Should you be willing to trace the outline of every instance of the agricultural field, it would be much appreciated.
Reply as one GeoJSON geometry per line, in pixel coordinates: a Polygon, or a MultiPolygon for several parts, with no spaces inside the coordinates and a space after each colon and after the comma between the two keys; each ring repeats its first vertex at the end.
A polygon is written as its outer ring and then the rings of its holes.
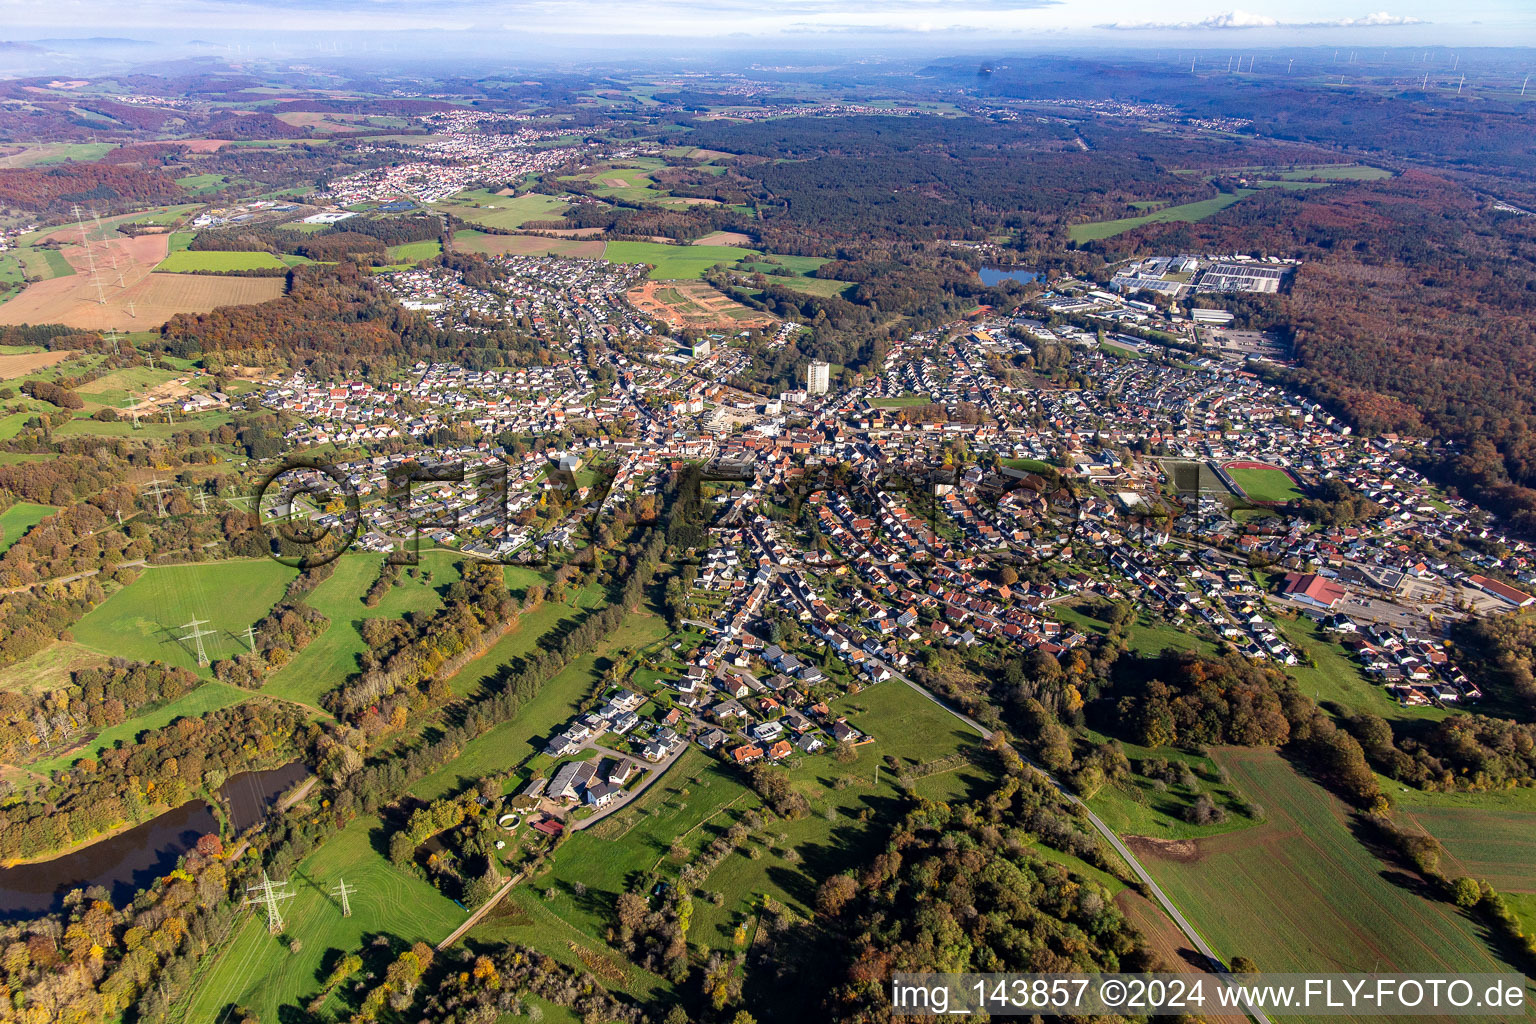
{"type": "Polygon", "coordinates": [[[746,258],[761,255],[758,251],[731,246],[682,246],[650,242],[615,241],[606,243],[602,256],[607,260],[620,263],[645,263],[653,265],[649,277],[654,280],[697,279],[712,266],[722,264],[728,267],[746,258]]]}
{"type": "Polygon", "coordinates": [[[517,196],[502,196],[486,190],[475,190],[457,195],[436,205],[437,209],[467,222],[503,230],[515,229],[530,221],[557,219],[564,213],[568,205],[567,200],[538,193],[529,193],[517,196]]]}
{"type": "Polygon", "coordinates": [[[0,168],[21,168],[53,165],[70,161],[81,163],[96,162],[117,147],[114,143],[41,143],[43,144],[17,146],[8,144],[0,148],[4,152],[0,157],[0,168]]]}
{"type": "Polygon", "coordinates": [[[1262,970],[1499,972],[1511,969],[1490,951],[1480,925],[1450,905],[1418,896],[1415,880],[1398,870],[1388,871],[1352,832],[1350,811],[1318,785],[1302,777],[1272,749],[1225,749],[1213,754],[1240,789],[1262,800],[1266,823],[1237,833],[1191,841],[1128,841],[1177,906],[1224,959],[1240,954],[1252,957],[1262,970]]]}
{"type": "MultiPolygon", "coordinates": [[[[74,274],[75,270],[58,250],[49,248],[29,248],[9,249],[0,253],[0,283],[20,285],[30,280],[45,280],[74,274]]],[[[0,294],[0,302],[17,293],[8,291],[0,294]]]]}
{"type": "Polygon", "coordinates": [[[397,129],[407,127],[410,122],[405,118],[378,115],[309,111],[285,111],[274,116],[293,127],[306,128],[323,135],[351,133],[371,129],[397,129]]]}
{"type": "MultiPolygon", "coordinates": [[[[84,245],[72,244],[63,253],[78,273],[34,284],[0,307],[0,324],[57,323],[87,329],[146,330],[156,328],[178,312],[206,312],[218,306],[266,301],[281,295],[285,284],[282,278],[244,278],[151,273],[168,258],[169,234],[160,233],[127,238],[117,237],[91,242],[89,257],[84,245]]],[[[59,234],[74,234],[77,242],[79,232],[72,229],[59,234]]],[[[179,253],[178,257],[216,255],[179,253]]]]}
{"type": "Polygon", "coordinates": [[[1488,881],[1496,890],[1505,893],[1536,893],[1536,790],[1521,789],[1476,793],[1435,793],[1409,788],[1389,780],[1382,780],[1383,790],[1390,792],[1407,822],[1434,836],[1445,849],[1440,869],[1450,877],[1468,876],[1488,881]]]}
{"type": "Polygon", "coordinates": [[[19,501],[0,513],[0,552],[6,551],[35,525],[58,510],[52,506],[19,501]]]}
{"type": "Polygon", "coordinates": [[[183,250],[169,254],[155,269],[158,273],[208,273],[263,269],[282,269],[286,264],[271,252],[215,251],[199,251],[183,250]]]}
{"type": "Polygon", "coordinates": [[[626,293],[627,300],[640,311],[667,324],[674,329],[735,329],[771,326],[779,322],[770,315],[744,306],[702,281],[684,281],[668,282],[665,287],[654,281],[648,281],[626,293]]]}
{"type": "Polygon", "coordinates": [[[700,246],[751,246],[752,238],[744,233],[721,230],[713,232],[693,240],[690,244],[700,246]]]}
{"type": "Polygon", "coordinates": [[[97,220],[93,218],[61,227],[47,227],[20,237],[19,244],[35,245],[48,240],[62,245],[75,246],[90,242],[120,241],[126,238],[117,231],[119,226],[129,224],[172,227],[178,224],[191,213],[201,208],[201,203],[189,203],[153,208],[139,212],[118,215],[97,220]]]}
{"type": "Polygon", "coordinates": [[[1163,207],[1141,216],[1071,225],[1068,230],[1071,240],[1077,244],[1109,238],[1149,223],[1180,222],[1198,222],[1253,194],[1254,189],[1240,189],[1231,193],[1222,193],[1215,197],[1191,203],[1163,207]]]}
{"type": "MultiPolygon", "coordinates": [[[[269,935],[265,920],[258,914],[244,914],[229,942],[205,958],[184,1018],[188,1022],[219,1022],[231,1004],[245,1005],[264,1021],[285,1020],[278,1008],[306,1004],[320,990],[320,980],[340,953],[368,954],[371,938],[384,934],[407,944],[420,940],[434,946],[462,922],[466,914],[426,882],[396,868],[374,848],[370,835],[378,821],[365,815],[354,820],[319,847],[290,874],[296,896],[283,908],[286,925],[283,937],[269,935]],[[341,878],[358,892],[350,897],[351,917],[344,917],[329,892],[341,878]],[[290,952],[289,941],[298,940],[299,952],[290,952]]],[[[329,1005],[347,1019],[340,997],[333,996],[329,1005]]]]}
{"type": "Polygon", "coordinates": [[[1250,462],[1235,462],[1226,464],[1222,467],[1228,474],[1244,496],[1253,501],[1262,502],[1283,503],[1305,496],[1290,473],[1283,469],[1250,462]]]}
{"type": "Polygon", "coordinates": [[[454,234],[454,246],[456,250],[487,255],[553,255],[575,258],[596,259],[604,257],[604,243],[599,240],[588,240],[577,238],[554,238],[530,235],[498,235],[462,229],[454,234]]]}
{"type": "Polygon", "coordinates": [[[277,602],[296,570],[265,558],[149,567],[132,584],[118,591],[82,618],[73,631],[75,642],[111,656],[160,661],[192,670],[211,679],[211,668],[198,666],[192,643],[178,639],[189,631],[182,626],[194,619],[205,620],[212,634],[203,639],[210,660],[228,658],[247,649],[240,633],[263,617],[277,602]]]}
{"type": "Polygon", "coordinates": [[[0,380],[11,380],[31,374],[38,370],[56,365],[76,354],[73,350],[58,349],[50,351],[20,352],[0,349],[0,380]]]}

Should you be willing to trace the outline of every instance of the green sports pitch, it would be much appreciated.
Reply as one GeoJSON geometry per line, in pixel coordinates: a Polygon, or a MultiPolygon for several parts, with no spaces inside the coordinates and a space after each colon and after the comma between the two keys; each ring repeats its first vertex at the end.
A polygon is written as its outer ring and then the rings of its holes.
{"type": "Polygon", "coordinates": [[[1285,469],[1252,462],[1234,462],[1225,464],[1222,468],[1245,497],[1256,502],[1284,503],[1304,496],[1294,477],[1285,469]]]}

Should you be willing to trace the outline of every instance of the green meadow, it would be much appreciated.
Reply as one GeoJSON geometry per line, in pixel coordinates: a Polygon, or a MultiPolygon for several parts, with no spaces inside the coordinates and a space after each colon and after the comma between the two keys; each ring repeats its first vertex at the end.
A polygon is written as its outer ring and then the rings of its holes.
{"type": "Polygon", "coordinates": [[[437,208],[464,221],[504,230],[515,229],[530,221],[555,219],[561,216],[569,204],[564,199],[539,193],[528,193],[516,196],[501,196],[484,189],[462,193],[438,204],[437,208]]]}
{"type": "Polygon", "coordinates": [[[56,507],[26,502],[18,502],[0,514],[0,552],[7,550],[28,531],[43,519],[57,511],[56,507]]]}
{"type": "Polygon", "coordinates": [[[179,639],[190,631],[185,627],[192,619],[206,620],[205,652],[212,661],[227,658],[247,649],[240,634],[270,611],[297,570],[264,558],[166,566],[152,566],[142,570],[138,580],[117,592],[82,618],[73,630],[74,642],[107,655],[147,661],[154,660],[185,667],[211,679],[211,669],[198,666],[192,642],[179,639]]]}
{"type": "MultiPolygon", "coordinates": [[[[263,917],[257,913],[245,914],[229,942],[205,958],[184,1019],[189,1024],[233,1019],[225,1013],[232,1004],[247,1006],[263,1022],[289,1019],[280,1015],[280,1007],[303,1006],[319,992],[324,974],[337,957],[354,951],[368,957],[371,938],[382,934],[403,945],[421,940],[433,946],[462,922],[466,914],[425,881],[397,869],[373,847],[370,832],[377,828],[377,818],[359,817],[328,839],[289,875],[295,897],[284,905],[285,928],[282,937],[270,935],[263,917]],[[352,915],[345,918],[329,891],[341,880],[358,891],[349,898],[352,915]],[[291,940],[299,943],[299,952],[290,951],[291,940]]],[[[343,1021],[350,1015],[334,994],[328,1007],[343,1021]]]]}
{"type": "Polygon", "coordinates": [[[602,258],[619,263],[644,263],[653,265],[649,277],[656,280],[687,279],[698,279],[711,267],[719,263],[729,267],[745,258],[760,255],[757,250],[726,246],[682,246],[650,242],[613,241],[606,243],[602,258]]]}
{"type": "Polygon", "coordinates": [[[1191,203],[1163,207],[1141,216],[1078,224],[1069,227],[1069,237],[1076,244],[1108,238],[1150,223],[1178,222],[1198,222],[1255,193],[1253,189],[1240,189],[1231,193],[1222,193],[1215,197],[1191,203]]]}
{"type": "Polygon", "coordinates": [[[389,247],[387,251],[390,259],[396,264],[413,264],[436,257],[442,253],[441,241],[435,240],[428,240],[389,247]]]}
{"type": "Polygon", "coordinates": [[[155,268],[156,272],[177,273],[222,272],[261,269],[281,269],[288,264],[270,252],[238,252],[181,250],[168,253],[167,257],[155,268]]]}
{"type": "Polygon", "coordinates": [[[337,560],[335,573],[302,599],[331,620],[327,629],[288,664],[271,675],[262,686],[263,694],[319,708],[320,698],[359,670],[358,657],[367,647],[359,631],[364,618],[397,618],[408,612],[430,614],[442,606],[442,593],[460,577],[456,554],[432,551],[421,553],[415,575],[403,570],[398,583],[385,593],[378,606],[369,609],[361,600],[378,576],[383,556],[369,553],[347,553],[337,560]]]}

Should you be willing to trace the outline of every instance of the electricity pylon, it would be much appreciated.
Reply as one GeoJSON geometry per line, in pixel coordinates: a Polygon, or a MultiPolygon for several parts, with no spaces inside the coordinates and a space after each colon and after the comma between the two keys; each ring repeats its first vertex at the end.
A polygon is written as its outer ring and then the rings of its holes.
{"type": "Polygon", "coordinates": [[[330,891],[330,895],[339,898],[341,902],[342,912],[344,917],[351,917],[349,895],[357,892],[357,888],[347,886],[343,879],[339,879],[337,887],[330,891]]]}
{"type": "Polygon", "coordinates": [[[246,905],[262,905],[267,910],[269,934],[279,934],[283,928],[283,920],[280,910],[280,901],[293,898],[295,894],[288,890],[289,882],[272,882],[264,870],[260,884],[247,887],[248,894],[246,905]]]}
{"type": "Polygon", "coordinates": [[[190,639],[194,641],[198,664],[201,667],[205,667],[209,664],[203,641],[204,636],[213,635],[214,631],[203,630],[199,628],[210,620],[198,620],[194,619],[179,628],[192,630],[189,634],[180,638],[183,642],[190,639]]]}
{"type": "MultiPolygon", "coordinates": [[[[158,477],[151,481],[149,488],[156,497],[157,501],[158,514],[160,518],[164,518],[166,514],[163,483],[158,477]]],[[[135,413],[135,422],[137,425],[137,416],[135,413]]]]}

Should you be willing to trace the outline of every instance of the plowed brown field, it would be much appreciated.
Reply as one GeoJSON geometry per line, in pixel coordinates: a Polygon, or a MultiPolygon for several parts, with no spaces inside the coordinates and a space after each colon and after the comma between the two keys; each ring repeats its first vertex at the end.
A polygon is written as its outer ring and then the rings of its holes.
{"type": "Polygon", "coordinates": [[[167,255],[168,238],[164,233],[68,246],[61,253],[76,270],[76,275],[35,283],[0,307],[0,324],[36,324],[55,323],[85,329],[149,330],[160,326],[178,312],[207,312],[218,306],[248,304],[270,300],[283,294],[283,278],[253,278],[150,273],[167,255]]]}

